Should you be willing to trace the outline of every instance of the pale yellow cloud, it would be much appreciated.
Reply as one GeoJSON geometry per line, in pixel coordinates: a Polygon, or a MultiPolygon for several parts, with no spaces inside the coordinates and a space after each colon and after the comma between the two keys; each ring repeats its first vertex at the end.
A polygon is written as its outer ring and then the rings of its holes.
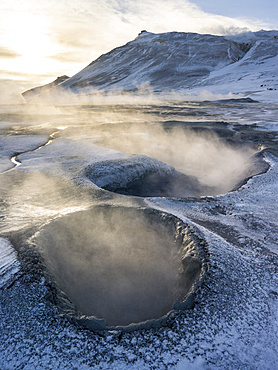
{"type": "Polygon", "coordinates": [[[22,55],[17,52],[13,50],[8,48],[9,47],[5,47],[0,45],[0,60],[1,58],[8,59],[13,59],[18,57],[22,55]]]}
{"type": "Polygon", "coordinates": [[[52,40],[57,43],[63,48],[76,51],[76,61],[80,61],[83,57],[86,62],[88,57],[95,58],[101,54],[110,50],[115,47],[123,44],[135,38],[142,29],[157,33],[161,32],[176,31],[221,34],[225,34],[242,30],[257,30],[266,25],[255,20],[232,18],[205,13],[198,7],[189,1],[181,0],[172,1],[166,0],[154,0],[150,2],[146,0],[141,1],[137,0],[126,0],[122,1],[110,0],[79,0],[67,9],[64,17],[53,18],[53,29],[52,40]]]}

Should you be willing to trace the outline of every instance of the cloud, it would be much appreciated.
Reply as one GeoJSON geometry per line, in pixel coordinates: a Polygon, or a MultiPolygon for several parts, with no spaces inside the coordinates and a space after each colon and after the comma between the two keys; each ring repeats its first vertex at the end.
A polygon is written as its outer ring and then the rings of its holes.
{"type": "Polygon", "coordinates": [[[22,55],[13,50],[8,48],[9,47],[0,46],[0,58],[11,59],[16,58],[20,56],[22,55]]]}
{"type": "Polygon", "coordinates": [[[172,31],[177,31],[220,34],[229,34],[233,30],[256,30],[261,29],[264,24],[257,21],[247,19],[231,18],[223,16],[206,13],[200,8],[191,2],[183,0],[176,0],[175,2],[168,0],[154,0],[150,2],[146,0],[125,0],[121,1],[113,0],[80,0],[73,3],[65,9],[60,8],[56,10],[57,16],[52,19],[53,32],[51,38],[63,48],[77,52],[76,58],[80,60],[84,56],[84,60],[90,56],[94,59],[101,54],[127,42],[136,37],[139,32],[143,29],[156,33],[172,31]],[[66,13],[62,16],[58,14],[62,10],[66,13]]]}
{"type": "Polygon", "coordinates": [[[12,6],[9,0],[2,0],[0,8],[0,55],[3,59],[2,68],[13,69],[8,58],[13,58],[14,62],[21,53],[23,57],[22,63],[18,58],[18,63],[13,68],[24,68],[29,74],[33,69],[37,74],[41,73],[52,72],[53,78],[61,74],[71,75],[77,72],[102,54],[135,38],[141,30],[145,29],[151,32],[158,33],[176,31],[219,34],[228,34],[242,30],[257,30],[268,27],[257,20],[232,18],[207,13],[192,2],[185,0],[155,0],[151,1],[145,0],[77,0],[70,2],[63,0],[45,0],[14,0],[12,6]],[[1,36],[5,37],[9,33],[5,43],[1,41],[1,36]],[[3,28],[6,22],[8,31],[3,28]],[[17,17],[13,17],[16,12],[17,17]]]}
{"type": "Polygon", "coordinates": [[[77,63],[80,59],[80,55],[75,52],[71,52],[70,51],[66,52],[56,53],[55,55],[48,57],[52,59],[53,59],[62,63],[77,63]]]}

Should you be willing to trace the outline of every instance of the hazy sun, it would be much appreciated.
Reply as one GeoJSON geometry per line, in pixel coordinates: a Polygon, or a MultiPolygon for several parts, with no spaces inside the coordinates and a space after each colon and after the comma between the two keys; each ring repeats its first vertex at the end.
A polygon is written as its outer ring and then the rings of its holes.
{"type": "Polygon", "coordinates": [[[30,73],[34,74],[49,71],[54,67],[54,61],[47,57],[54,55],[57,51],[57,46],[52,42],[47,18],[43,16],[25,12],[18,13],[10,13],[2,22],[2,27],[6,30],[1,43],[21,56],[5,62],[9,68],[22,73],[30,73]]]}

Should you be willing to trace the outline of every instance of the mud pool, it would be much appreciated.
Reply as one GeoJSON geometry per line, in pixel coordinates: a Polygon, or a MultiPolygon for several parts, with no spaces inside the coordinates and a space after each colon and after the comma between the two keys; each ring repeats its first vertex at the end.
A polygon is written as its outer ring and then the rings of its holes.
{"type": "Polygon", "coordinates": [[[0,125],[0,184],[1,188],[0,203],[1,220],[0,259],[1,364],[3,369],[20,368],[112,368],[123,369],[176,368],[259,368],[274,369],[277,362],[277,255],[278,251],[277,198],[278,175],[277,154],[277,105],[272,105],[243,102],[164,102],[156,105],[72,106],[56,107],[30,106],[1,106],[0,125]]]}
{"type": "Polygon", "coordinates": [[[89,210],[76,212],[59,218],[46,225],[31,241],[38,247],[45,263],[61,290],[65,292],[82,314],[105,320],[108,326],[124,326],[161,318],[173,310],[175,304],[187,306],[188,297],[193,293],[195,286],[201,283],[207,269],[205,246],[201,244],[178,219],[154,210],[106,206],[93,208],[89,210]]]}

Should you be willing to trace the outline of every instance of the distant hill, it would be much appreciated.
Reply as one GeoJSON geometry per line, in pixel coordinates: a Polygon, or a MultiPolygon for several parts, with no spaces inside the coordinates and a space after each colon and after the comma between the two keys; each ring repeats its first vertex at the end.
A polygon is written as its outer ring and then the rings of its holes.
{"type": "Polygon", "coordinates": [[[265,90],[272,91],[278,89],[278,31],[266,31],[252,32],[231,36],[225,36],[204,35],[193,33],[173,32],[157,34],[142,31],[136,39],[101,56],[75,75],[71,77],[42,87],[31,89],[23,94],[25,99],[41,98],[59,92],[70,92],[80,95],[92,94],[96,92],[110,93],[147,91],[160,92],[176,91],[181,92],[205,89],[222,93],[243,93],[247,96],[249,92],[261,91],[265,90]]]}
{"type": "Polygon", "coordinates": [[[45,93],[45,95],[47,95],[51,94],[52,90],[54,90],[55,87],[63,82],[69,78],[68,76],[64,75],[59,77],[58,77],[52,82],[48,84],[41,86],[33,88],[22,93],[22,95],[26,101],[29,101],[39,96],[43,97],[45,93]]]}

